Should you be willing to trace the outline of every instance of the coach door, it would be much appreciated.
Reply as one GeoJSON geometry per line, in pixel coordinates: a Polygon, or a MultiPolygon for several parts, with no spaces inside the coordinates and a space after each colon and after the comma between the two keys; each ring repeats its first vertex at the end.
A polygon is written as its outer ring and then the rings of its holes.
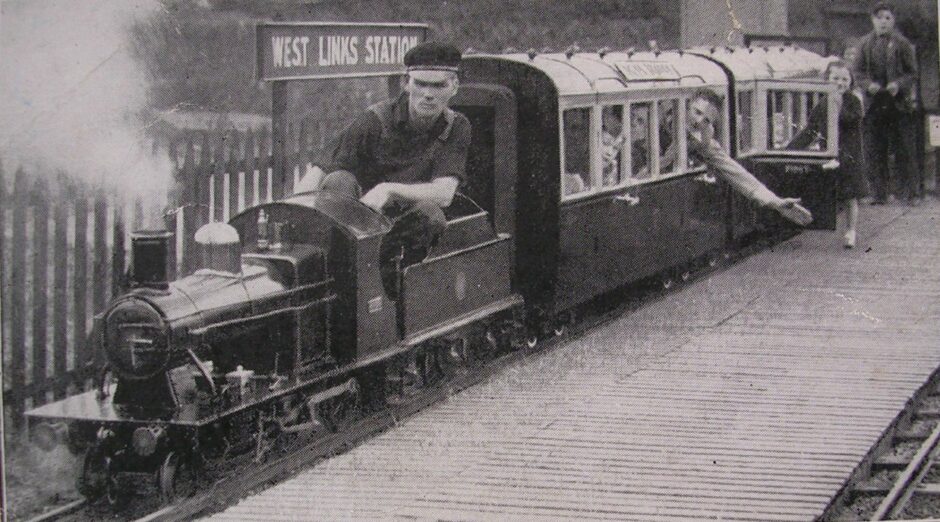
{"type": "Polygon", "coordinates": [[[561,206],[559,218],[560,250],[557,304],[570,306],[655,272],[660,217],[665,211],[644,180],[651,177],[649,163],[641,159],[646,152],[631,149],[631,119],[637,120],[641,126],[649,126],[649,104],[636,106],[631,114],[629,105],[620,102],[599,106],[572,107],[563,110],[561,116],[562,140],[561,206]]]}
{"type": "MultiPolygon", "coordinates": [[[[706,166],[700,159],[688,154],[686,149],[679,166],[683,170],[674,174],[682,173],[681,190],[676,190],[682,199],[678,208],[684,209],[680,226],[682,242],[675,245],[676,249],[672,257],[676,265],[688,263],[695,259],[723,248],[727,232],[727,204],[725,196],[728,189],[726,184],[720,180],[718,173],[706,166]]],[[[670,103],[682,103],[677,123],[676,140],[684,133],[690,99],[687,98],[670,103]]],[[[728,131],[727,121],[723,118],[721,122],[714,122],[715,130],[714,139],[726,147],[728,131]]],[[[726,112],[723,107],[718,110],[723,116],[726,112]]]]}
{"type": "MultiPolygon", "coordinates": [[[[834,169],[838,146],[838,108],[828,85],[816,82],[775,80],[760,82],[755,92],[752,154],[748,154],[742,162],[760,180],[781,197],[798,197],[813,214],[814,220],[809,228],[835,229],[837,206],[836,196],[838,171],[834,169]]],[[[768,212],[763,216],[772,223],[783,223],[782,218],[768,212]]]]}

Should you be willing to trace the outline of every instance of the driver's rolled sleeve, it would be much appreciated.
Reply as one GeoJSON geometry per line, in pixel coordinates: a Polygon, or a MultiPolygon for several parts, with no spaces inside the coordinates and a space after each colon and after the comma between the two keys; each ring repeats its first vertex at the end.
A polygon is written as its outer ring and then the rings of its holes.
{"type": "Polygon", "coordinates": [[[767,206],[777,200],[777,196],[726,152],[717,141],[712,140],[706,144],[690,136],[688,141],[690,154],[696,155],[739,193],[762,206],[767,206]]]}

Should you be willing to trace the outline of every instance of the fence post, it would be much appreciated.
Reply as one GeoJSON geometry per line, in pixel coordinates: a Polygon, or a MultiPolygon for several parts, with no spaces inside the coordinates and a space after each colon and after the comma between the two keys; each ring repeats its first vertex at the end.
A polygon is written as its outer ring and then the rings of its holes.
{"type": "Polygon", "coordinates": [[[26,323],[26,220],[28,200],[28,191],[25,174],[20,167],[15,174],[13,197],[13,213],[12,224],[13,228],[11,290],[12,299],[10,312],[11,346],[10,384],[12,393],[11,417],[15,429],[22,425],[24,404],[26,349],[25,329],[26,323]]]}
{"type": "Polygon", "coordinates": [[[258,202],[255,197],[255,193],[258,187],[260,179],[256,179],[259,161],[257,157],[258,149],[256,146],[256,136],[253,128],[246,131],[243,161],[245,175],[244,194],[244,209],[256,205],[258,202]]]}
{"type": "Polygon", "coordinates": [[[120,293],[126,288],[125,271],[125,260],[126,256],[125,241],[125,222],[124,201],[115,194],[112,194],[112,205],[114,208],[114,222],[112,232],[112,252],[111,265],[112,269],[111,294],[112,298],[120,293]]]}
{"type": "Polygon", "coordinates": [[[241,169],[239,160],[241,156],[241,136],[237,130],[233,130],[226,134],[229,141],[228,146],[228,157],[225,163],[225,176],[228,180],[228,186],[227,203],[228,213],[223,220],[227,222],[233,216],[237,214],[239,209],[238,197],[240,184],[239,181],[241,169]]]}
{"type": "Polygon", "coordinates": [[[212,166],[210,173],[214,182],[214,189],[213,212],[209,220],[210,222],[221,221],[223,214],[225,202],[224,185],[224,176],[226,167],[225,154],[226,135],[224,130],[218,129],[214,137],[214,145],[212,166]]]}
{"type": "Polygon", "coordinates": [[[33,246],[32,273],[32,395],[35,406],[46,402],[44,390],[47,377],[47,360],[48,340],[47,336],[48,308],[48,279],[47,275],[48,265],[48,244],[49,192],[45,180],[40,176],[34,183],[30,196],[33,209],[33,219],[32,242],[33,246]]]}
{"type": "MultiPolygon", "coordinates": [[[[8,201],[5,174],[3,167],[2,160],[0,158],[0,271],[5,270],[2,268],[4,256],[3,258],[5,243],[5,224],[6,222],[5,217],[8,201]]],[[[0,277],[0,281],[4,281],[2,277],[0,277]]]]}
{"type": "Polygon", "coordinates": [[[204,216],[208,216],[208,196],[209,179],[203,179],[203,173],[207,170],[210,163],[211,153],[208,133],[202,132],[202,141],[198,164],[195,157],[194,140],[188,144],[186,164],[190,167],[183,170],[184,182],[184,192],[182,204],[183,212],[183,226],[179,233],[183,236],[178,243],[183,246],[183,251],[177,255],[181,257],[182,263],[177,274],[177,278],[191,273],[194,267],[194,258],[192,254],[195,250],[194,233],[199,224],[206,222],[204,216]]]}
{"type": "Polygon", "coordinates": [[[282,199],[284,195],[285,181],[287,174],[288,126],[287,118],[288,108],[288,90],[286,81],[273,81],[272,86],[272,137],[273,177],[272,186],[273,190],[272,199],[276,201],[282,199]]]}
{"type": "Polygon", "coordinates": [[[56,378],[54,393],[55,399],[61,399],[67,394],[68,382],[65,377],[68,370],[68,362],[67,315],[68,309],[67,294],[67,280],[68,262],[70,255],[68,248],[68,206],[70,202],[68,191],[69,183],[64,174],[60,172],[57,177],[58,193],[54,213],[55,230],[53,255],[55,260],[54,274],[53,337],[54,374],[56,378]]]}
{"type": "MultiPolygon", "coordinates": [[[[74,357],[74,366],[77,375],[84,375],[87,363],[90,359],[88,352],[90,348],[86,342],[88,269],[87,265],[88,251],[87,241],[88,225],[88,204],[87,193],[84,186],[74,183],[70,187],[70,197],[74,202],[74,258],[72,283],[73,289],[73,341],[75,346],[74,357]]],[[[83,389],[84,384],[79,381],[79,387],[83,389]]]]}
{"type": "Polygon", "coordinates": [[[272,167],[273,162],[269,147],[270,135],[266,127],[261,129],[258,140],[259,149],[258,155],[259,160],[257,166],[259,173],[259,197],[261,203],[273,200],[271,193],[269,189],[272,185],[271,179],[273,175],[272,167]]]}

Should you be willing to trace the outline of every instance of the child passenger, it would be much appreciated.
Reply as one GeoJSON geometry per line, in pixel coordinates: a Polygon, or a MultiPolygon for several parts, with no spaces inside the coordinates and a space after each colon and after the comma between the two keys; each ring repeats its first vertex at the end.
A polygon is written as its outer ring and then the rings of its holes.
{"type": "MultiPolygon", "coordinates": [[[[869,185],[865,173],[862,140],[862,125],[863,111],[861,102],[853,92],[854,77],[845,62],[838,60],[829,63],[825,72],[826,79],[835,85],[837,90],[836,102],[839,109],[839,200],[845,202],[847,211],[846,229],[843,238],[844,248],[854,248],[856,241],[856,228],[858,220],[859,199],[869,194],[869,185]]],[[[804,148],[813,139],[813,135],[819,135],[818,130],[826,125],[826,113],[824,104],[820,104],[810,116],[810,122],[806,129],[795,137],[787,148],[804,148]]]]}

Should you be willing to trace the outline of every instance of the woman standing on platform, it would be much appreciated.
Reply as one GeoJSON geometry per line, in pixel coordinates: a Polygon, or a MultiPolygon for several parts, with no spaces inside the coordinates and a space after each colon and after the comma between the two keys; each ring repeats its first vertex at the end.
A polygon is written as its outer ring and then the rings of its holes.
{"type": "MultiPolygon", "coordinates": [[[[825,73],[826,79],[837,86],[837,105],[839,109],[838,127],[839,131],[839,200],[846,204],[847,224],[843,239],[844,248],[854,248],[856,241],[856,228],[858,220],[859,199],[869,195],[869,186],[865,170],[862,139],[862,120],[864,115],[861,101],[853,91],[854,79],[851,71],[845,62],[837,60],[828,64],[825,73]]],[[[795,149],[805,148],[819,136],[825,136],[819,131],[826,127],[826,104],[818,104],[811,113],[809,125],[788,144],[788,148],[795,149]]]]}

